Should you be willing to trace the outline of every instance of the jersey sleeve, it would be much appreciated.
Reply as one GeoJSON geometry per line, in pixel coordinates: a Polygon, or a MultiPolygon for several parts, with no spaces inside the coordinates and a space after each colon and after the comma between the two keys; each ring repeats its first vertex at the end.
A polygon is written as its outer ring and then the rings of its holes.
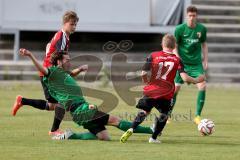
{"type": "Polygon", "coordinates": [[[145,63],[142,68],[143,71],[149,71],[151,68],[152,59],[152,55],[149,55],[147,58],[145,63]]]}
{"type": "Polygon", "coordinates": [[[178,68],[178,72],[180,73],[184,73],[185,72],[184,67],[184,65],[181,60],[180,60],[178,68]]]}
{"type": "Polygon", "coordinates": [[[179,43],[181,39],[181,33],[182,35],[181,31],[182,33],[181,29],[182,31],[181,26],[177,26],[175,30],[174,35],[176,39],[176,43],[179,43]]]}
{"type": "Polygon", "coordinates": [[[202,32],[202,36],[200,40],[202,43],[206,42],[207,38],[207,29],[204,25],[202,32]]]}
{"type": "Polygon", "coordinates": [[[64,51],[66,47],[67,43],[67,40],[65,35],[64,34],[63,32],[60,37],[59,35],[59,37],[56,42],[55,47],[57,52],[58,51],[59,52],[60,51],[64,51]]]}

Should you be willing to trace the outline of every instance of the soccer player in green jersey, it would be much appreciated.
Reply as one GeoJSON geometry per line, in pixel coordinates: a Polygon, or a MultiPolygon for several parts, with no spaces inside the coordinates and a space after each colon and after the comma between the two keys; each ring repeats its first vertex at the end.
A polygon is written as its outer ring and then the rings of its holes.
{"type": "MultiPolygon", "coordinates": [[[[61,108],[57,107],[56,108],[57,102],[48,92],[48,88],[44,85],[43,80],[43,73],[39,73],[42,86],[44,92],[45,100],[41,99],[35,99],[24,97],[20,95],[17,96],[14,104],[12,108],[12,115],[14,116],[17,114],[18,110],[24,106],[31,106],[37,109],[50,111],[55,110],[55,114],[51,129],[49,132],[49,135],[56,135],[63,132],[59,129],[62,120],[64,117],[65,112],[66,111],[61,108]]],[[[50,42],[47,44],[45,56],[43,60],[43,66],[45,67],[49,67],[52,65],[50,61],[51,57],[52,54],[56,51],[67,51],[69,50],[70,40],[70,35],[74,33],[76,29],[77,24],[79,20],[77,13],[73,11],[66,11],[63,16],[62,19],[62,27],[59,31],[55,33],[50,42]]]]}
{"type": "MultiPolygon", "coordinates": [[[[74,70],[70,72],[70,58],[67,52],[55,52],[51,58],[51,61],[53,65],[52,67],[46,68],[39,63],[31,52],[25,49],[20,49],[20,53],[22,56],[26,56],[31,59],[38,70],[44,74],[43,83],[46,85],[51,96],[56,99],[59,103],[58,107],[63,107],[66,111],[70,111],[74,122],[81,126],[90,131],[90,133],[85,133],[77,134],[72,132],[68,130],[64,133],[53,137],[53,139],[93,139],[97,138],[101,140],[111,140],[105,127],[105,125],[109,125],[114,126],[124,131],[128,130],[131,126],[131,122],[125,121],[115,116],[110,115],[99,110],[97,106],[88,103],[83,96],[82,92],[80,87],[75,80],[71,75],[79,72],[78,69],[74,70]]],[[[145,127],[140,126],[134,131],[137,133],[145,133],[152,134],[153,132],[150,127],[145,127]]]]}
{"type": "MultiPolygon", "coordinates": [[[[196,6],[189,6],[187,9],[187,22],[182,24],[178,25],[175,30],[175,37],[177,41],[177,46],[175,50],[176,54],[180,57],[184,65],[184,68],[188,75],[195,78],[202,74],[204,74],[208,67],[208,51],[206,39],[207,39],[207,31],[206,27],[202,24],[197,22],[197,14],[198,12],[196,6]]],[[[198,89],[198,94],[194,122],[199,125],[201,118],[201,114],[204,104],[205,100],[206,88],[206,81],[197,84],[196,85],[198,89]]],[[[177,95],[180,90],[181,86],[184,82],[178,73],[175,79],[175,88],[174,103],[175,105],[177,95]]]]}

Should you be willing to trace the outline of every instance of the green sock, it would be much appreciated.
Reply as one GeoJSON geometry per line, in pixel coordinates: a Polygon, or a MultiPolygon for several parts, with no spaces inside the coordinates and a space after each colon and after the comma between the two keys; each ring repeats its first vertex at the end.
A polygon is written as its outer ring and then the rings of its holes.
{"type": "Polygon", "coordinates": [[[196,116],[200,116],[204,105],[205,100],[205,96],[206,92],[205,90],[202,90],[198,92],[197,103],[196,114],[195,112],[196,116]]]}
{"type": "MultiPolygon", "coordinates": [[[[124,120],[123,120],[121,120],[118,127],[116,128],[119,128],[120,130],[127,131],[130,127],[131,129],[132,123],[124,120]]],[[[141,133],[152,134],[153,132],[151,128],[149,127],[138,126],[135,130],[134,132],[137,133],[141,133]]]]}
{"type": "Polygon", "coordinates": [[[70,139],[74,139],[77,140],[75,139],[82,140],[94,140],[98,138],[93,134],[89,132],[84,132],[86,133],[75,133],[68,138],[70,139]]]}
{"type": "Polygon", "coordinates": [[[173,101],[173,105],[171,109],[169,110],[168,115],[171,117],[172,112],[174,108],[177,98],[177,94],[179,93],[174,93],[173,101]]]}

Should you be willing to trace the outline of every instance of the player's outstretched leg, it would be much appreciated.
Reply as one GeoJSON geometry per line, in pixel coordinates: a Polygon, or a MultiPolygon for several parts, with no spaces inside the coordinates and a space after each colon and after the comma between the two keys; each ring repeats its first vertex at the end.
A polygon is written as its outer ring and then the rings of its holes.
{"type": "Polygon", "coordinates": [[[64,133],[56,135],[51,138],[54,140],[93,140],[97,139],[97,136],[89,132],[79,133],[75,133],[73,132],[69,129],[67,129],[64,133]]]}
{"type": "MultiPolygon", "coordinates": [[[[120,141],[121,143],[125,143],[128,139],[134,132],[136,133],[137,128],[141,126],[138,126],[142,123],[148,114],[146,111],[142,110],[141,110],[136,117],[131,126],[131,128],[130,128],[121,136],[120,141]]],[[[149,128],[151,131],[152,132],[151,128],[149,126],[149,128]]]]}
{"type": "MultiPolygon", "coordinates": [[[[115,126],[118,128],[123,131],[126,131],[132,127],[132,122],[131,122],[124,120],[120,120],[118,126],[115,126]]],[[[151,134],[153,133],[153,129],[152,131],[151,127],[148,127],[139,125],[139,127],[138,125],[134,131],[134,133],[140,133],[151,134]]]]}
{"type": "Polygon", "coordinates": [[[133,128],[128,129],[121,137],[120,140],[121,143],[125,143],[128,139],[133,133],[133,128]]]}
{"type": "Polygon", "coordinates": [[[22,97],[23,96],[19,95],[15,97],[17,98],[16,99],[12,108],[12,115],[15,116],[18,110],[23,106],[22,103],[22,97]]]}
{"type": "Polygon", "coordinates": [[[15,102],[12,108],[12,115],[15,116],[17,112],[21,107],[25,105],[32,106],[34,108],[36,108],[42,110],[54,110],[54,108],[52,109],[50,109],[47,101],[46,100],[36,99],[31,99],[25,98],[19,95],[16,98],[15,102]]]}
{"type": "MultiPolygon", "coordinates": [[[[108,125],[114,126],[123,131],[126,131],[132,127],[133,123],[125,120],[123,120],[118,117],[110,115],[109,118],[107,126],[108,125]]],[[[139,133],[152,134],[153,132],[151,128],[149,127],[142,126],[138,126],[139,124],[135,127],[134,126],[135,130],[134,128],[134,133],[139,133]]]]}

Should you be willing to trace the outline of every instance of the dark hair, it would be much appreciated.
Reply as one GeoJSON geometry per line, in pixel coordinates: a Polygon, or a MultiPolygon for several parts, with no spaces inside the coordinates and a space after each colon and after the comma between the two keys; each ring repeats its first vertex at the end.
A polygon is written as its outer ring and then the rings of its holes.
{"type": "Polygon", "coordinates": [[[60,51],[52,53],[51,57],[51,61],[50,59],[52,65],[57,66],[58,64],[57,65],[58,60],[62,60],[63,59],[63,55],[67,55],[68,53],[65,51],[60,51]]]}
{"type": "Polygon", "coordinates": [[[64,24],[70,21],[71,20],[75,20],[73,21],[78,22],[79,18],[76,13],[77,12],[71,11],[66,11],[63,16],[63,24],[64,24]]]}
{"type": "Polygon", "coordinates": [[[198,11],[196,7],[194,6],[189,6],[187,9],[187,13],[192,12],[198,13],[198,11]]]}

